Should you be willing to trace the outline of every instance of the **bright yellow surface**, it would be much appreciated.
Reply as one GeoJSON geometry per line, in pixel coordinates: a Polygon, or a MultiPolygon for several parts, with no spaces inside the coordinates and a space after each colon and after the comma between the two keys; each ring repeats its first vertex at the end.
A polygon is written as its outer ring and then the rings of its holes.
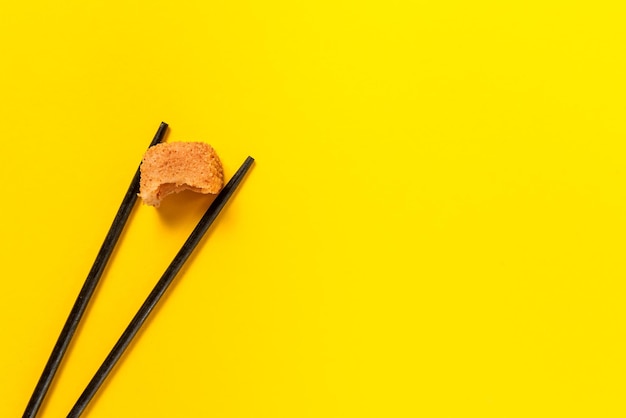
{"type": "MultiPolygon", "coordinates": [[[[229,178],[248,154],[256,158],[256,165],[91,405],[87,416],[91,417],[625,417],[626,229],[626,11],[622,1],[193,1],[74,1],[66,2],[4,2],[0,8],[1,176],[3,183],[1,261],[0,417],[20,416],[145,149],[162,119],[172,126],[167,140],[202,140],[217,148],[229,178]]],[[[170,199],[159,209],[138,205],[45,403],[40,417],[64,417],[207,206],[208,198],[188,193],[170,199]]]]}

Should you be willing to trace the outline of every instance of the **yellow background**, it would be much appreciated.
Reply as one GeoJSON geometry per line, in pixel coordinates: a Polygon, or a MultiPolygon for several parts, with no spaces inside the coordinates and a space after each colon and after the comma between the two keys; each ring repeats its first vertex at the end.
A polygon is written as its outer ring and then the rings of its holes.
{"type": "MultiPolygon", "coordinates": [[[[218,150],[229,178],[248,154],[256,158],[255,166],[91,405],[91,417],[626,417],[625,319],[626,153],[626,11],[622,1],[216,1],[9,1],[0,6],[1,267],[0,417],[20,416],[145,149],[162,119],[171,125],[167,141],[207,141],[218,150]]],[[[158,210],[138,204],[39,416],[64,417],[207,206],[208,198],[187,193],[171,198],[158,210]]]]}

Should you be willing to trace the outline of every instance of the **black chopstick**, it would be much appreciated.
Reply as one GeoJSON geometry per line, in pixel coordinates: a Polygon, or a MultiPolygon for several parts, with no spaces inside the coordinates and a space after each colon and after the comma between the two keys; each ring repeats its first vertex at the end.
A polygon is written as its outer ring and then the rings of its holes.
{"type": "MultiPolygon", "coordinates": [[[[72,338],[94,292],[110,257],[128,219],[138,197],[139,188],[140,172],[138,168],[125,195],[117,213],[75,302],[55,345],[25,410],[23,417],[34,418],[37,414],[65,354],[72,338]]],[[[162,122],[149,146],[152,146],[162,141],[168,128],[168,123],[162,122]]]]}
{"type": "Polygon", "coordinates": [[[254,162],[253,157],[248,157],[214,200],[162,276],[146,299],[85,389],[67,416],[69,418],[75,418],[80,416],[105,380],[150,314],[186,261],[234,192],[254,162]]]}

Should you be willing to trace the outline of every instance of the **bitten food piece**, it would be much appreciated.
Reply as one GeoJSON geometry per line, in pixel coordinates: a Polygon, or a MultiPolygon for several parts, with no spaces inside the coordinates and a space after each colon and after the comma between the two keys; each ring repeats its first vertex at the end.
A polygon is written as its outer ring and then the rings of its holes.
{"type": "Polygon", "coordinates": [[[223,186],[223,170],[220,160],[213,148],[208,144],[200,142],[174,142],[158,144],[148,149],[144,156],[141,166],[140,191],[139,195],[145,204],[157,207],[161,204],[162,199],[171,194],[187,190],[205,194],[217,194],[223,186]]]}

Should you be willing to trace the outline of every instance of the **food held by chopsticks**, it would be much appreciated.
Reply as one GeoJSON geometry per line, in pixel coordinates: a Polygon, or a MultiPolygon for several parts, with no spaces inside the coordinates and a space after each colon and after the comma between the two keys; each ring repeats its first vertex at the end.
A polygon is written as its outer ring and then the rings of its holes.
{"type": "Polygon", "coordinates": [[[141,165],[140,196],[147,205],[158,207],[163,199],[170,194],[188,190],[204,194],[217,194],[223,186],[224,180],[222,164],[215,150],[208,144],[201,142],[173,142],[171,143],[163,143],[150,147],[145,154],[141,165]]]}

